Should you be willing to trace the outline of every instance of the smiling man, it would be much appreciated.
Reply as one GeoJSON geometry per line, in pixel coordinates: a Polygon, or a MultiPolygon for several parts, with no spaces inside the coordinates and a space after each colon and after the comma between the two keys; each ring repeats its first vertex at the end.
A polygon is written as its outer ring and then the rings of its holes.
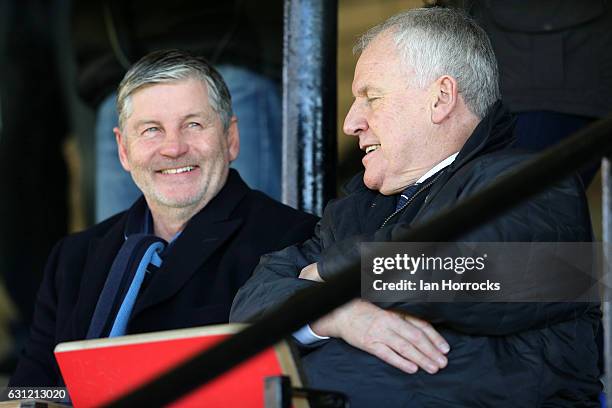
{"type": "MultiPolygon", "coordinates": [[[[397,233],[438,215],[495,182],[499,176],[530,158],[510,149],[514,121],[499,100],[497,64],[486,33],[463,13],[448,9],[413,9],[395,16],[365,33],[354,50],[360,54],[355,70],[353,89],[354,101],[344,123],[344,132],[355,138],[364,154],[364,172],[348,183],[347,196],[328,204],[314,236],[306,242],[263,257],[252,278],[240,289],[232,306],[231,321],[254,321],[300,290],[331,278],[349,260],[356,259],[361,242],[390,241],[397,233]]],[[[342,391],[349,396],[352,407],[475,407],[598,406],[599,385],[595,339],[600,313],[597,303],[454,303],[412,302],[376,305],[358,298],[293,335],[305,351],[302,362],[310,387],[342,391]]],[[[556,185],[487,224],[466,232],[459,240],[469,242],[526,242],[591,241],[591,230],[586,201],[579,181],[574,177],[556,185]]]]}
{"type": "Polygon", "coordinates": [[[64,341],[173,329],[227,322],[233,296],[250,275],[261,255],[302,241],[311,235],[316,218],[283,205],[248,187],[229,165],[239,154],[239,139],[237,119],[232,112],[230,95],[221,76],[205,60],[177,50],[153,52],[129,69],[118,90],[119,127],[114,130],[123,167],[130,173],[143,195],[131,208],[85,231],[66,237],[56,245],[50,256],[37,300],[31,336],[9,385],[16,386],[41,386],[62,385],[62,380],[53,356],[54,345],[64,341]]]}
{"type": "Polygon", "coordinates": [[[130,172],[136,184],[145,196],[149,209],[157,221],[154,225],[155,234],[169,241],[177,233],[183,229],[187,221],[204,207],[223,187],[228,176],[228,164],[238,156],[239,142],[237,119],[226,111],[217,114],[211,105],[205,103],[208,99],[208,85],[199,78],[189,78],[179,81],[149,86],[134,92],[133,86],[129,81],[135,73],[128,73],[118,96],[118,109],[122,114],[119,128],[114,129],[119,150],[119,157],[125,170],[130,172]]]}

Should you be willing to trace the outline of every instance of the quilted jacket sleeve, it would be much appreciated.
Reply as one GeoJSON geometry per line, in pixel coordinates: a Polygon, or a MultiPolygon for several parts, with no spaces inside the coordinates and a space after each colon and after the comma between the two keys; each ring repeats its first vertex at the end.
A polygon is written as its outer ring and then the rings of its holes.
{"type": "Polygon", "coordinates": [[[256,268],[252,276],[238,292],[234,299],[230,314],[230,322],[245,322],[257,320],[269,310],[281,304],[298,291],[315,284],[314,282],[298,278],[301,269],[310,264],[318,261],[321,250],[323,246],[323,242],[332,240],[332,230],[329,226],[330,211],[326,209],[322,219],[316,226],[313,237],[302,244],[291,246],[280,251],[262,256],[259,264],[256,268]]]}

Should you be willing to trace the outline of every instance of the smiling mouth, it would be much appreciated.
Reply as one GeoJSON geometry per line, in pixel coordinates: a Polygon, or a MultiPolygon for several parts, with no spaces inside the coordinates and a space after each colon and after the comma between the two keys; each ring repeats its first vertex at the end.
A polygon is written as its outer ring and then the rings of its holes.
{"type": "Polygon", "coordinates": [[[165,174],[179,174],[188,172],[192,171],[198,167],[196,166],[186,166],[184,167],[167,169],[159,170],[158,173],[165,174]]]}
{"type": "Polygon", "coordinates": [[[366,155],[374,151],[378,150],[381,146],[380,144],[375,144],[377,145],[371,145],[367,147],[366,147],[365,151],[366,155]]]}

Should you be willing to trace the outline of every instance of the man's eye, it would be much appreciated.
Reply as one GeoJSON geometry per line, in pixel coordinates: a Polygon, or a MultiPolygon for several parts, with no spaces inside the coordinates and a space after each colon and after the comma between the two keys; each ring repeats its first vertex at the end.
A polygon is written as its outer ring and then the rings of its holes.
{"type": "Polygon", "coordinates": [[[368,97],[367,100],[368,103],[371,103],[381,98],[379,97],[368,97]]]}
{"type": "Polygon", "coordinates": [[[150,128],[146,128],[142,133],[143,134],[152,134],[160,131],[161,130],[157,127],[148,127],[150,128]]]}
{"type": "Polygon", "coordinates": [[[187,126],[190,128],[200,128],[201,126],[202,125],[196,122],[190,122],[187,126]]]}

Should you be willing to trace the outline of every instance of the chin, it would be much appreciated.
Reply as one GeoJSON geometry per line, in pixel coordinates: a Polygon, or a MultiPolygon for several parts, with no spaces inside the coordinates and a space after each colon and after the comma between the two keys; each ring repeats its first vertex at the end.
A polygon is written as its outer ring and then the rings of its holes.
{"type": "Polygon", "coordinates": [[[371,177],[368,177],[367,172],[367,170],[363,177],[363,181],[367,188],[371,190],[378,191],[380,190],[381,184],[379,180],[375,178],[371,177]]]}
{"type": "Polygon", "coordinates": [[[179,197],[174,197],[170,200],[169,201],[174,204],[175,208],[182,208],[197,205],[203,200],[203,195],[199,194],[200,195],[194,195],[179,197]]]}
{"type": "Polygon", "coordinates": [[[203,194],[187,194],[183,195],[173,194],[163,194],[158,192],[155,196],[155,201],[166,207],[178,209],[189,207],[195,205],[201,201],[203,194]]]}
{"type": "Polygon", "coordinates": [[[386,196],[398,194],[401,190],[388,189],[384,188],[381,188],[377,190],[379,193],[386,196]]]}

